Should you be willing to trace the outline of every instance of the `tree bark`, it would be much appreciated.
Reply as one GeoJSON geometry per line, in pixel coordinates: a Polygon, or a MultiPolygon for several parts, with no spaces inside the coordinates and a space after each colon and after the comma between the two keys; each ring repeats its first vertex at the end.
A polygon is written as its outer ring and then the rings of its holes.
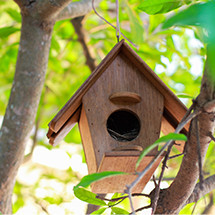
{"type": "Polygon", "coordinates": [[[12,214],[11,198],[16,175],[18,169],[22,162],[24,155],[25,145],[34,124],[36,114],[42,90],[44,83],[47,66],[51,39],[53,27],[55,22],[58,18],[58,14],[60,14],[61,19],[64,19],[62,11],[67,11],[66,16],[68,18],[84,15],[91,10],[92,7],[88,8],[84,8],[91,3],[91,0],[84,0],[80,2],[71,3],[72,0],[56,0],[52,1],[46,0],[13,0],[20,6],[22,17],[22,23],[20,43],[15,74],[10,97],[0,132],[0,211],[4,214],[12,214]]]}
{"type": "Polygon", "coordinates": [[[209,133],[213,133],[214,129],[214,115],[213,108],[210,113],[205,108],[207,104],[214,100],[215,96],[214,88],[215,84],[210,77],[209,72],[209,67],[206,61],[206,64],[203,78],[202,80],[201,91],[195,102],[195,109],[201,109],[202,113],[198,116],[199,132],[194,125],[194,119],[191,123],[189,131],[188,140],[186,144],[186,148],[184,157],[178,173],[175,179],[168,189],[162,190],[161,194],[159,198],[157,207],[156,214],[178,214],[186,202],[193,192],[197,181],[199,177],[199,172],[197,146],[197,134],[199,134],[201,151],[201,158],[203,163],[210,141],[211,143],[211,138],[209,137],[209,133]]]}
{"type": "Polygon", "coordinates": [[[53,23],[44,23],[36,21],[32,17],[23,15],[22,20],[22,24],[20,44],[15,75],[12,88],[9,102],[4,119],[0,135],[0,211],[6,214],[11,212],[11,197],[17,171],[23,159],[26,141],[29,137],[30,132],[33,126],[39,101],[43,85],[44,85],[45,75],[48,59],[51,36],[53,25],[53,23]]]}
{"type": "Polygon", "coordinates": [[[213,175],[204,180],[204,182],[201,189],[200,183],[197,184],[194,189],[193,192],[187,200],[185,204],[185,205],[193,202],[197,202],[200,198],[209,193],[213,190],[215,189],[215,175],[213,175]]]}

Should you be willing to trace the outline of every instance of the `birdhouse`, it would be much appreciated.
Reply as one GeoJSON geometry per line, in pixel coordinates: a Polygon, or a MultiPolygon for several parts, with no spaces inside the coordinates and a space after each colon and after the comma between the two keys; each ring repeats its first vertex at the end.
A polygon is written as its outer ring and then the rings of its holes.
{"type": "MultiPolygon", "coordinates": [[[[96,69],[79,89],[56,115],[49,125],[49,130],[47,135],[52,145],[59,143],[69,132],[73,128],[74,124],[78,122],[89,173],[108,171],[122,171],[130,173],[135,173],[135,165],[140,154],[146,147],[152,144],[159,138],[161,131],[165,134],[173,132],[177,125],[185,114],[187,109],[165,84],[161,80],[133,50],[122,40],[113,48],[96,69]]],[[[104,193],[123,192],[126,185],[134,181],[137,175],[133,174],[110,177],[94,183],[92,186],[92,191],[98,193],[104,193]]],[[[150,179],[163,157],[161,157],[134,188],[132,192],[141,192],[146,184],[150,179]]],[[[143,170],[154,157],[158,150],[154,148],[141,162],[137,170],[138,172],[143,170]]],[[[187,126],[182,132],[186,134],[187,126]]]]}

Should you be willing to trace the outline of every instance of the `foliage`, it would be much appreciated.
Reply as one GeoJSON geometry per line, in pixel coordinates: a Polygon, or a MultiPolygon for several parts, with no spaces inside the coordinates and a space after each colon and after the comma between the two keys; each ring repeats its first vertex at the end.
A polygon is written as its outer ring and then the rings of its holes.
{"type": "Polygon", "coordinates": [[[189,4],[193,1],[189,0],[174,0],[176,1],[168,0],[145,0],[140,4],[139,9],[147,13],[147,14],[154,15],[160,13],[166,13],[172,10],[176,9],[180,7],[184,4],[189,4]]]}
{"type": "MultiPolygon", "coordinates": [[[[201,76],[201,66],[196,67],[197,61],[204,65],[206,51],[205,46],[202,42],[206,38],[198,27],[186,29],[179,27],[175,28],[170,26],[176,25],[203,26],[209,33],[206,42],[213,42],[214,29],[213,24],[214,16],[213,9],[213,2],[193,4],[187,9],[183,11],[170,11],[191,3],[191,1],[145,0],[131,0],[127,1],[120,1],[120,19],[121,31],[140,48],[136,51],[140,56],[176,94],[179,94],[185,104],[190,106],[192,99],[196,97],[199,91],[201,76]],[[170,12],[174,16],[166,21],[166,12],[170,12]],[[147,15],[141,11],[156,15],[147,15]],[[165,28],[161,29],[162,23],[165,28]],[[198,60],[193,62],[194,58],[198,60]]],[[[56,22],[53,34],[46,80],[37,115],[38,128],[36,149],[42,149],[47,154],[54,152],[63,153],[62,159],[67,158],[70,162],[78,154],[83,156],[83,150],[75,150],[79,145],[81,141],[77,126],[71,131],[62,144],[54,149],[48,145],[45,135],[47,131],[47,125],[56,113],[82,84],[90,74],[90,70],[85,64],[85,59],[82,48],[72,25],[69,20],[56,22]]],[[[14,212],[21,213],[22,208],[30,204],[36,210],[41,212],[44,208],[49,211],[52,206],[64,208],[67,214],[71,214],[71,210],[64,205],[75,201],[71,188],[79,181],[83,174],[68,165],[65,169],[60,170],[51,166],[55,161],[49,162],[50,157],[42,164],[37,163],[33,155],[33,160],[21,167],[20,172],[26,172],[25,176],[33,174],[36,170],[36,177],[30,177],[36,180],[32,183],[18,176],[14,191],[14,212]]],[[[8,1],[0,0],[0,42],[1,46],[0,55],[1,62],[0,67],[0,115],[3,116],[6,108],[13,79],[18,49],[21,21],[19,10],[16,4],[8,1]]],[[[97,65],[116,43],[115,32],[92,12],[85,17],[83,21],[88,47],[97,65]]],[[[89,190],[79,187],[75,192],[76,197],[81,194],[87,198],[87,202],[96,203],[103,206],[93,214],[106,213],[110,208],[112,214],[127,213],[120,205],[115,206],[97,198],[89,190]]],[[[110,1],[102,1],[97,10],[112,23],[115,23],[115,5],[110,1]]],[[[174,177],[181,161],[180,157],[170,161],[165,177],[174,177]]],[[[205,166],[207,172],[213,170],[214,162],[213,155],[214,145],[210,145],[205,166]]],[[[26,150],[26,154],[30,152],[34,134],[33,130],[31,139],[26,150]]],[[[183,213],[190,213],[190,209],[184,208],[183,213]]],[[[84,157],[79,164],[84,165],[84,157]]],[[[144,151],[143,155],[148,152],[151,148],[144,151]]],[[[203,209],[197,205],[197,210],[203,209]]],[[[119,197],[114,193],[113,198],[119,197]]],[[[158,146],[158,142],[152,146],[158,146]]],[[[213,48],[211,55],[214,55],[213,48]]],[[[43,156],[39,153],[38,157],[43,156]]]]}
{"type": "Polygon", "coordinates": [[[74,190],[78,188],[79,187],[87,187],[92,184],[92,183],[103,179],[108,177],[113,176],[125,174],[127,174],[127,173],[116,171],[107,171],[105,172],[94,173],[83,177],[79,184],[75,186],[74,189],[74,190]]]}
{"type": "Polygon", "coordinates": [[[176,141],[177,140],[182,141],[186,141],[187,139],[188,138],[184,135],[183,134],[169,133],[170,134],[161,137],[157,140],[151,145],[145,148],[141,153],[141,154],[138,159],[136,165],[136,169],[137,169],[142,159],[151,151],[161,143],[167,142],[172,140],[176,141]]]}
{"type": "Polygon", "coordinates": [[[214,79],[215,77],[215,72],[214,67],[215,69],[215,63],[213,59],[213,57],[215,53],[215,38],[214,40],[215,29],[213,21],[215,17],[214,13],[215,7],[215,1],[214,0],[204,3],[195,4],[177,14],[169,19],[164,23],[163,28],[168,28],[174,25],[175,26],[200,26],[200,27],[205,29],[207,34],[203,34],[203,38],[202,39],[207,43],[208,43],[207,55],[209,60],[209,64],[211,69],[211,75],[214,79]]]}

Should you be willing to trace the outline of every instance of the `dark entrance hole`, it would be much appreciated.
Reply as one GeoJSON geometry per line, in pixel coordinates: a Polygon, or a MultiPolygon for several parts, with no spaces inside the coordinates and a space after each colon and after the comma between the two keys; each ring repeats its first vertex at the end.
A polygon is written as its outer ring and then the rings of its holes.
{"type": "Polygon", "coordinates": [[[135,139],[138,135],[140,131],[140,122],[136,115],[133,113],[129,111],[124,110],[120,110],[115,112],[110,115],[107,121],[107,130],[111,137],[118,141],[126,142],[127,141],[131,141],[135,139]]]}

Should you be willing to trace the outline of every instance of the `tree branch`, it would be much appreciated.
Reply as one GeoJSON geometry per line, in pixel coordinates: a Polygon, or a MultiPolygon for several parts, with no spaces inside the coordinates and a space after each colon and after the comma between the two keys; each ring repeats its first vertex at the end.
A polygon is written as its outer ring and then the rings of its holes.
{"type": "Polygon", "coordinates": [[[18,169],[21,164],[23,159],[26,141],[29,137],[31,130],[33,126],[41,93],[44,83],[48,59],[52,28],[48,30],[44,30],[40,28],[37,21],[31,17],[26,17],[24,16],[22,20],[21,38],[20,43],[15,75],[9,101],[0,133],[0,191],[0,211],[5,214],[11,214],[11,196],[16,174],[18,169]]]}
{"type": "Polygon", "coordinates": [[[30,0],[32,1],[26,0],[22,0],[22,4],[21,6],[22,12],[29,14],[33,17],[34,17],[41,20],[49,19],[53,19],[54,20],[58,13],[64,9],[72,0],[36,0],[30,0]]]}
{"type": "Polygon", "coordinates": [[[71,20],[71,22],[74,28],[76,33],[78,36],[78,40],[80,43],[83,49],[84,54],[86,59],[86,64],[90,69],[92,73],[94,71],[96,67],[95,62],[96,61],[92,58],[87,45],[85,41],[84,30],[82,25],[82,21],[84,17],[82,16],[83,17],[78,17],[71,20]]]}
{"type": "MultiPolygon", "coordinates": [[[[58,15],[56,19],[56,21],[67,19],[75,18],[76,17],[85,15],[91,11],[92,9],[92,0],[84,0],[80,1],[71,3],[61,11],[58,15]]],[[[101,0],[95,0],[95,6],[97,6],[101,0]]]]}
{"type": "MultiPolygon", "coordinates": [[[[194,189],[199,175],[198,157],[197,148],[196,128],[194,124],[192,120],[189,131],[188,140],[186,147],[185,154],[179,171],[175,179],[168,189],[164,190],[163,195],[160,199],[159,197],[158,205],[156,213],[161,214],[174,214],[179,212],[186,202],[190,196],[194,189]]],[[[194,107],[194,111],[198,110],[202,110],[202,113],[198,116],[199,124],[199,136],[201,149],[201,153],[202,161],[204,160],[211,138],[208,136],[209,132],[213,133],[214,129],[214,113],[209,113],[204,110],[204,106],[205,106],[215,98],[214,89],[215,84],[214,84],[208,73],[209,68],[207,62],[206,63],[203,79],[202,80],[201,91],[199,95],[196,100],[196,106],[194,107]]]]}
{"type": "Polygon", "coordinates": [[[193,202],[197,202],[200,198],[209,193],[213,190],[215,189],[215,175],[213,175],[204,180],[204,183],[202,185],[202,190],[201,187],[201,183],[196,184],[196,185],[192,193],[188,199],[187,200],[185,204],[185,205],[193,202]]]}
{"type": "Polygon", "coordinates": [[[206,206],[204,210],[201,214],[206,214],[204,215],[208,214],[212,214],[212,211],[211,211],[214,205],[213,197],[213,193],[211,192],[209,195],[209,199],[210,197],[208,205],[206,206]]]}
{"type": "MultiPolygon", "coordinates": [[[[35,18],[35,19],[47,21],[52,21],[54,22],[60,20],[69,19],[85,15],[91,11],[92,9],[92,1],[90,0],[85,0],[74,2],[71,3],[72,0],[40,0],[36,1],[32,0],[33,1],[23,0],[13,0],[19,5],[20,9],[21,7],[22,15],[29,15],[35,18]]],[[[95,2],[96,6],[102,0],[96,0],[95,2]]]]}

